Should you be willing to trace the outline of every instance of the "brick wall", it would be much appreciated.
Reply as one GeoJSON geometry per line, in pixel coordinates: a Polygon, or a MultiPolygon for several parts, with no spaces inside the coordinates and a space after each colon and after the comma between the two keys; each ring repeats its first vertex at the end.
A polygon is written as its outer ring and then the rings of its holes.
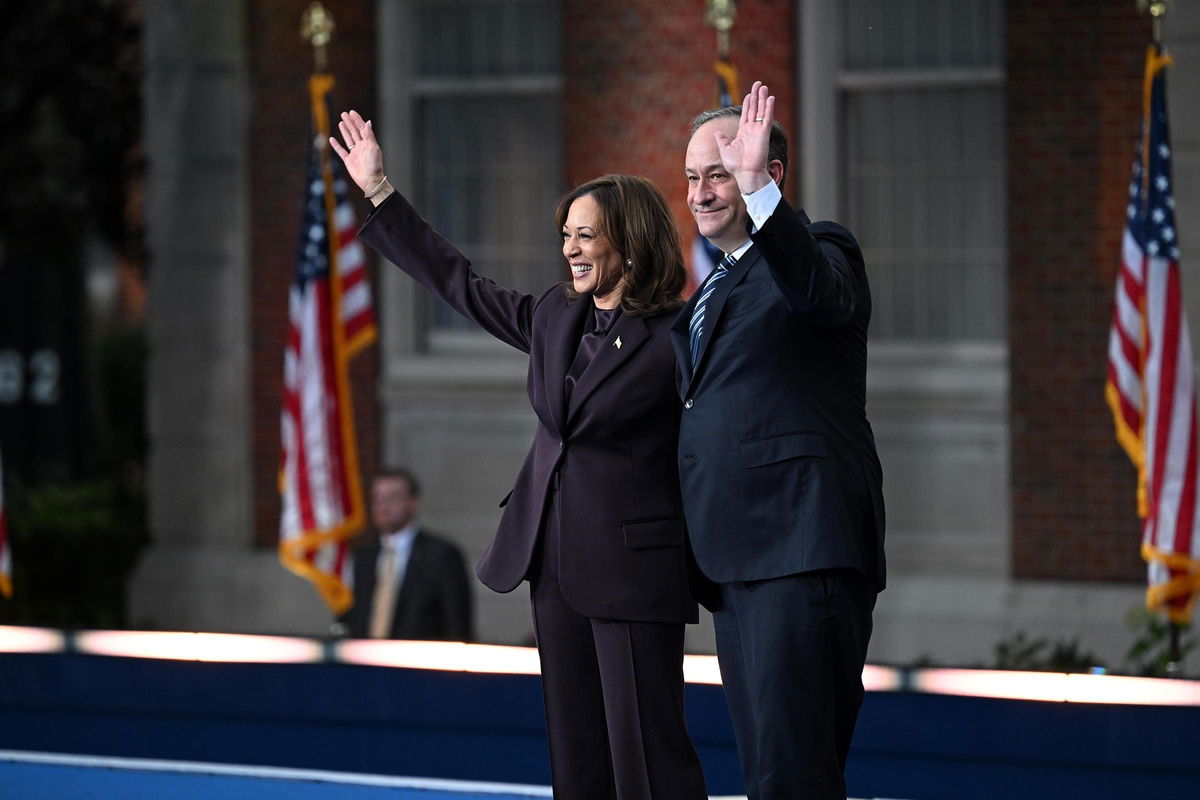
{"type": "MultiPolygon", "coordinates": [[[[255,541],[264,547],[276,544],[280,506],[277,484],[280,451],[279,422],[284,341],[287,325],[287,295],[295,260],[311,129],[311,114],[307,82],[313,68],[313,48],[299,36],[300,19],[310,0],[258,0],[250,4],[249,36],[253,107],[250,130],[251,162],[251,311],[252,345],[250,382],[252,409],[255,541]]],[[[330,96],[331,116],[348,107],[367,108],[374,104],[375,4],[358,0],[323,0],[338,26],[328,51],[329,67],[337,82],[330,96]]],[[[352,360],[351,373],[360,463],[368,475],[378,459],[377,348],[369,347],[352,360]]],[[[368,205],[358,201],[363,219],[368,205]]]]}
{"type": "MultiPolygon", "coordinates": [[[[570,187],[606,172],[625,172],[647,176],[663,190],[679,223],[687,247],[696,228],[687,206],[683,166],[689,123],[697,113],[716,104],[712,65],[716,51],[716,32],[704,22],[704,3],[699,0],[630,0],[599,3],[565,0],[564,13],[565,128],[566,182],[570,187]]],[[[795,116],[795,36],[794,3],[783,0],[741,0],[732,37],[731,57],[738,70],[743,94],[755,78],[766,82],[777,96],[777,115],[786,127],[795,116]]]]}
{"type": "Polygon", "coordinates": [[[1111,419],[1103,399],[1108,331],[1136,126],[1140,115],[1142,66],[1151,26],[1128,0],[1065,1],[1011,0],[1007,3],[1008,179],[1013,531],[1013,573],[1016,578],[1144,581],[1138,549],[1140,525],[1135,513],[1135,470],[1115,444],[1111,419]]]}

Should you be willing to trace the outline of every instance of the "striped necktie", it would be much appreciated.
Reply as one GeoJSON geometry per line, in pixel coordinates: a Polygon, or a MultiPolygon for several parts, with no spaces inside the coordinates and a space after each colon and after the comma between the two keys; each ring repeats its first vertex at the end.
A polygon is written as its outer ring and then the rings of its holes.
{"type": "Polygon", "coordinates": [[[724,278],[732,267],[736,264],[736,260],[732,255],[726,254],[703,287],[700,297],[694,309],[689,325],[689,341],[691,353],[692,370],[695,371],[697,365],[701,341],[703,336],[706,305],[720,280],[724,278]]]}

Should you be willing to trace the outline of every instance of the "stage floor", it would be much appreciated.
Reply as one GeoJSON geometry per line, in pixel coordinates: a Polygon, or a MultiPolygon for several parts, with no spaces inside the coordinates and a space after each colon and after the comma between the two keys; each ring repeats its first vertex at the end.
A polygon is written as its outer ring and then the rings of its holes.
{"type": "MultiPolygon", "coordinates": [[[[522,800],[552,797],[549,787],[540,786],[396,777],[323,771],[237,766],[196,762],[102,757],[0,750],[0,782],[5,795],[30,800],[90,800],[119,797],[123,800],[192,800],[257,800],[285,796],[291,800],[522,800]]],[[[730,796],[712,800],[740,800],[730,796]]]]}
{"type": "Polygon", "coordinates": [[[256,800],[284,796],[292,800],[512,800],[552,797],[548,787],[425,779],[415,779],[324,771],[237,766],[197,762],[99,757],[0,750],[0,782],[5,795],[30,800],[94,800],[98,798],[121,798],[125,800],[160,800],[164,798],[216,800],[256,800]]]}

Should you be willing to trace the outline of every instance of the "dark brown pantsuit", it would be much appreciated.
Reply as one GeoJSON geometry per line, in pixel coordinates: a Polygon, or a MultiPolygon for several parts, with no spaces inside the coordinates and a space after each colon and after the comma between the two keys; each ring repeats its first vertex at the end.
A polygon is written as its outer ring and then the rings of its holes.
{"type": "Polygon", "coordinates": [[[592,619],[571,609],[560,591],[557,565],[563,535],[553,510],[546,522],[530,580],[533,617],[539,647],[555,797],[573,800],[702,800],[707,797],[700,762],[687,732],[684,711],[682,668],[684,624],[592,619]]]}

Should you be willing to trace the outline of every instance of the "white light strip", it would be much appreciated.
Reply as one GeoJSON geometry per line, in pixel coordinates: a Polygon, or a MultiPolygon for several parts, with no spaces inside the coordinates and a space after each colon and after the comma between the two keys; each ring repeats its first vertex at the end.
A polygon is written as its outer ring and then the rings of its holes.
{"type": "Polygon", "coordinates": [[[1120,676],[987,670],[923,669],[912,672],[912,685],[913,690],[930,693],[1007,699],[1061,702],[1148,705],[1200,706],[1200,682],[1187,680],[1143,678],[1120,676]]]}
{"type": "Polygon", "coordinates": [[[903,686],[902,672],[899,668],[870,665],[864,665],[862,680],[865,691],[888,692],[900,691],[903,686]]]}
{"type": "Polygon", "coordinates": [[[1200,682],[1189,680],[1147,678],[1082,674],[1068,674],[1067,678],[1068,690],[1067,702],[1183,706],[1200,706],[1200,682]]]}
{"type": "Polygon", "coordinates": [[[252,635],[186,632],[89,631],[77,633],[74,646],[77,652],[96,655],[215,662],[244,663],[312,663],[323,661],[323,649],[320,643],[312,639],[252,635]]]}
{"type": "Polygon", "coordinates": [[[1065,674],[987,670],[923,669],[913,673],[911,686],[917,691],[940,694],[1047,701],[1063,701],[1065,694],[1065,674]]]}
{"type": "Polygon", "coordinates": [[[65,648],[65,637],[63,633],[56,630],[43,628],[8,626],[0,625],[0,652],[13,653],[54,653],[63,652],[65,648]]]}
{"type": "MultiPolygon", "coordinates": [[[[422,642],[387,640],[344,640],[326,647],[319,641],[308,638],[185,632],[88,631],[69,635],[53,629],[0,625],[0,653],[43,653],[76,652],[97,655],[234,663],[313,663],[324,662],[478,673],[539,675],[540,669],[536,648],[447,642],[422,642]]],[[[1053,702],[1186,706],[1200,706],[1200,681],[1100,675],[965,669],[907,669],[867,665],[862,674],[866,691],[914,691],[939,694],[1053,702]]],[[[711,655],[685,655],[683,669],[687,683],[718,686],[722,682],[716,657],[711,655]]]]}
{"type": "Polygon", "coordinates": [[[684,656],[683,671],[685,682],[693,684],[712,685],[721,686],[722,681],[716,655],[701,655],[689,654],[684,656]]]}
{"type": "Polygon", "coordinates": [[[541,674],[536,648],[490,645],[467,644],[459,642],[434,642],[383,640],[347,640],[334,644],[334,660],[343,663],[376,666],[454,671],[536,675],[541,674]]]}
{"type": "MultiPolygon", "coordinates": [[[[425,642],[378,640],[348,640],[335,644],[335,661],[363,665],[418,669],[534,675],[541,674],[536,648],[483,645],[446,642],[425,642]]],[[[686,683],[718,686],[722,683],[717,657],[713,655],[689,654],[684,656],[683,671],[686,683]]],[[[903,685],[899,669],[869,665],[863,671],[864,688],[868,691],[898,691],[903,685]]]]}

